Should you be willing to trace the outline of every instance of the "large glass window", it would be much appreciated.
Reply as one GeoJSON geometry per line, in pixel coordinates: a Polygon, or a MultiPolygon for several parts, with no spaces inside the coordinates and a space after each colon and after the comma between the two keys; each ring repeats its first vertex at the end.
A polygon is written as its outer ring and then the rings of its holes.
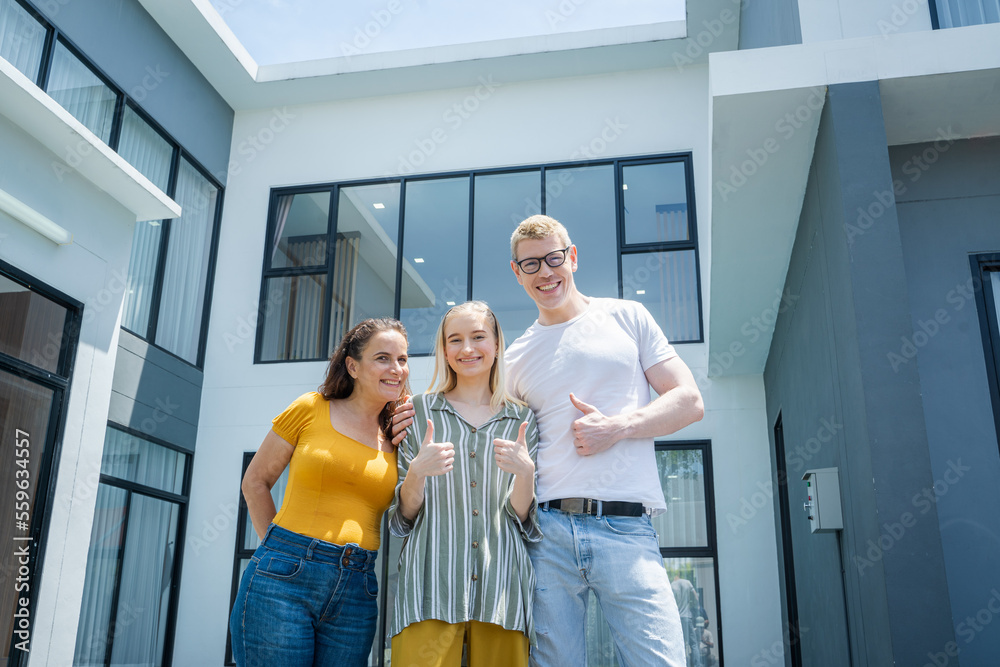
{"type": "Polygon", "coordinates": [[[187,498],[188,455],[110,426],[107,431],[90,546],[73,664],[81,666],[147,665],[154,666],[169,664],[168,619],[174,614],[179,554],[176,549],[187,498]]]}
{"type": "Polygon", "coordinates": [[[971,283],[974,289],[977,311],[980,320],[987,376],[990,388],[998,446],[1000,446],[1000,253],[974,255],[970,257],[973,278],[971,283]]]}
{"type": "MultiPolygon", "coordinates": [[[[721,646],[721,630],[719,626],[719,597],[711,469],[710,445],[706,442],[691,443],[660,443],[656,445],[657,464],[667,505],[667,512],[652,519],[660,544],[660,550],[679,612],[685,641],[688,667],[708,667],[720,664],[721,646]]],[[[588,667],[613,667],[617,665],[611,633],[597,603],[591,595],[587,628],[588,667]]]]}
{"type": "Polygon", "coordinates": [[[1000,0],[932,0],[932,13],[936,18],[938,24],[934,27],[947,28],[1000,22],[1000,0]]]}
{"type": "Polygon", "coordinates": [[[702,339],[697,243],[693,211],[690,155],[510,169],[400,179],[377,183],[273,190],[261,297],[257,361],[324,360],[348,327],[365,317],[396,314],[409,329],[411,355],[429,354],[441,316],[448,307],[470,298],[485,300],[497,315],[508,342],[521,335],[537,316],[536,308],[510,270],[510,235],[523,218],[543,212],[565,223],[578,250],[580,270],[574,275],[579,290],[588,296],[629,298],[645,304],[673,343],[696,342],[702,339]],[[395,246],[401,222],[403,237],[401,258],[395,246]],[[327,249],[330,233],[336,235],[335,251],[327,249]],[[329,199],[336,197],[335,211],[330,216],[329,199]]]}
{"type": "Polygon", "coordinates": [[[433,351],[434,336],[443,315],[452,305],[465,301],[468,290],[469,255],[468,250],[470,177],[458,177],[406,182],[404,219],[408,222],[405,226],[400,318],[408,330],[410,354],[425,354],[433,351]]]}
{"type": "Polygon", "coordinates": [[[0,525],[0,539],[8,546],[0,559],[0,625],[4,638],[0,643],[0,665],[18,665],[27,662],[41,551],[44,547],[41,528],[47,511],[48,492],[54,481],[54,465],[64,421],[64,399],[68,386],[81,318],[82,305],[48,288],[6,264],[0,261],[0,427],[0,436],[6,445],[8,458],[0,474],[0,513],[9,519],[0,525]]]}
{"type": "Polygon", "coordinates": [[[0,0],[0,56],[12,64],[33,82],[37,81],[47,30],[44,25],[15,0],[0,0]]]}
{"type": "Polygon", "coordinates": [[[46,88],[49,95],[105,143],[110,142],[114,114],[118,96],[92,69],[73,53],[63,42],[58,41],[52,56],[51,68],[46,88]]]}
{"type": "Polygon", "coordinates": [[[202,334],[204,305],[207,297],[210,258],[217,214],[219,189],[199,172],[187,159],[181,159],[174,198],[182,207],[182,217],[168,221],[168,240],[155,340],[156,344],[193,364],[197,364],[202,334]]]}
{"type": "Polygon", "coordinates": [[[118,153],[163,192],[168,193],[173,146],[136,111],[130,105],[126,105],[123,112],[123,117],[118,144],[118,153]]]}

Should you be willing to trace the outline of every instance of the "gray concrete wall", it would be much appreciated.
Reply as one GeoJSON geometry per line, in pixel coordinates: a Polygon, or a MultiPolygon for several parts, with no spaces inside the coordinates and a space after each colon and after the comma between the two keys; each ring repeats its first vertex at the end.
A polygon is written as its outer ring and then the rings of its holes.
{"type": "Polygon", "coordinates": [[[141,6],[137,0],[34,0],[35,6],[100,68],[224,185],[229,157],[234,114],[232,109],[141,6]]]}
{"type": "Polygon", "coordinates": [[[108,419],[115,423],[127,426],[143,434],[176,445],[193,452],[195,447],[200,406],[203,374],[197,369],[138,338],[129,332],[121,330],[108,419]]]}
{"type": "Polygon", "coordinates": [[[982,623],[1000,607],[1000,572],[995,561],[1000,550],[1000,503],[995,492],[1000,475],[997,432],[987,381],[986,361],[975,300],[981,287],[973,278],[968,254],[1000,251],[1000,141],[994,138],[969,141],[950,141],[894,147],[889,150],[893,177],[897,184],[897,208],[911,309],[911,331],[897,344],[889,363],[919,373],[935,489],[922,503],[935,503],[940,527],[955,631],[961,666],[994,665],[1000,652],[1000,622],[982,623]]]}
{"type": "Polygon", "coordinates": [[[871,82],[830,87],[785,288],[797,298],[792,308],[779,315],[764,378],[770,424],[782,411],[792,517],[792,537],[804,664],[848,665],[846,649],[849,640],[855,665],[920,665],[954,638],[937,517],[933,506],[923,515],[911,499],[933,485],[918,375],[915,369],[894,370],[886,362],[886,351],[910,330],[910,312],[877,83],[871,82]],[[820,466],[839,468],[845,525],[839,545],[835,534],[811,534],[801,506],[806,496],[800,473],[820,466]],[[859,210],[878,219],[857,235],[859,210]]]}
{"type": "Polygon", "coordinates": [[[739,49],[749,49],[802,43],[797,0],[751,0],[742,4],[740,20],[739,49]]]}

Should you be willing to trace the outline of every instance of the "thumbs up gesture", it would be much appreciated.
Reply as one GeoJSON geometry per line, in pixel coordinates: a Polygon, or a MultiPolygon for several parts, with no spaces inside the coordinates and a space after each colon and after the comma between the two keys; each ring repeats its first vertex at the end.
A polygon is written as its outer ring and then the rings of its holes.
{"type": "Polygon", "coordinates": [[[433,441],[434,430],[432,421],[428,419],[426,433],[418,453],[411,463],[409,469],[410,473],[423,477],[442,475],[452,470],[455,456],[454,445],[449,442],[438,443],[433,441]]]}
{"type": "Polygon", "coordinates": [[[580,456],[588,456],[608,449],[620,439],[620,431],[613,418],[604,415],[597,408],[578,399],[574,394],[570,393],[569,397],[571,402],[583,415],[572,423],[572,429],[576,451],[580,456]]]}
{"type": "Polygon", "coordinates": [[[495,460],[499,468],[504,471],[518,476],[533,475],[535,467],[528,450],[525,437],[528,426],[528,422],[523,422],[520,426],[517,441],[511,441],[499,438],[493,440],[495,460]]]}

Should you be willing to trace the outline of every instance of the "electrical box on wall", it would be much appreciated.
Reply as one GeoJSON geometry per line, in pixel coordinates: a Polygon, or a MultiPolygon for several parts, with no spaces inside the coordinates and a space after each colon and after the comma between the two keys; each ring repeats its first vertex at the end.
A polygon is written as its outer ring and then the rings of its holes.
{"type": "Polygon", "coordinates": [[[809,517],[811,532],[831,532],[843,529],[843,519],[838,468],[824,468],[820,469],[807,470],[802,479],[806,482],[807,500],[804,504],[804,509],[809,517]]]}

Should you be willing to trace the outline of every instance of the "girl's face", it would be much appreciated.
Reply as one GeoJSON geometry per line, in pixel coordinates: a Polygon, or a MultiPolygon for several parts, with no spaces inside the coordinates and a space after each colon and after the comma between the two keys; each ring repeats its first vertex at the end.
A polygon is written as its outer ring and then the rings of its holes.
{"type": "Polygon", "coordinates": [[[444,333],[445,338],[444,345],[446,359],[449,366],[460,378],[474,378],[482,376],[488,383],[489,375],[497,356],[497,340],[488,316],[479,313],[464,311],[451,316],[445,324],[444,333]]]}
{"type": "Polygon", "coordinates": [[[398,400],[408,375],[407,352],[407,341],[398,331],[386,330],[373,335],[363,350],[359,361],[348,356],[346,361],[349,372],[355,380],[354,391],[377,397],[387,402],[398,400]]]}

